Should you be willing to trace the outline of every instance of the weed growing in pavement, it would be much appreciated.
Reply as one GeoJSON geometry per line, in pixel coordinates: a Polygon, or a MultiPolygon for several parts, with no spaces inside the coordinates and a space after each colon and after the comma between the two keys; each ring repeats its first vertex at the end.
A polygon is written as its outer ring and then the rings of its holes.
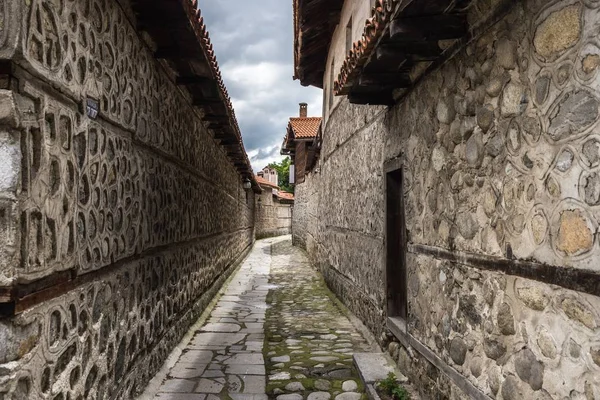
{"type": "Polygon", "coordinates": [[[377,383],[377,387],[381,393],[386,395],[390,398],[394,400],[410,400],[410,396],[407,390],[399,384],[394,373],[390,372],[386,378],[382,380],[377,383]]]}

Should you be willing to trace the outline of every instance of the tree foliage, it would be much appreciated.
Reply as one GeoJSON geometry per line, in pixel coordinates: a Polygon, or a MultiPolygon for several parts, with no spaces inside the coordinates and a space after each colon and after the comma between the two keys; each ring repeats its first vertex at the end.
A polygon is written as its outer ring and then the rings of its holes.
{"type": "Polygon", "coordinates": [[[277,171],[278,175],[278,184],[281,190],[288,192],[294,193],[294,186],[289,183],[289,177],[291,161],[290,157],[285,157],[281,162],[277,163],[270,163],[267,167],[273,168],[277,171]]]}

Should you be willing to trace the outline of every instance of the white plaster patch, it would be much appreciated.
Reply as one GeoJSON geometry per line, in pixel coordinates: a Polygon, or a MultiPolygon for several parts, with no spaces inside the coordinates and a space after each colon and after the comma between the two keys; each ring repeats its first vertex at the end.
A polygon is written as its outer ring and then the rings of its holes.
{"type": "Polygon", "coordinates": [[[444,271],[440,271],[439,278],[439,279],[442,284],[446,282],[447,278],[446,273],[444,271]]]}
{"type": "Polygon", "coordinates": [[[13,191],[16,189],[17,181],[20,170],[19,166],[21,157],[20,150],[18,143],[11,143],[5,140],[0,143],[0,192],[9,191],[13,191]]]}
{"type": "Polygon", "coordinates": [[[433,168],[434,168],[436,172],[440,172],[443,168],[446,162],[444,149],[440,147],[436,147],[433,149],[432,156],[432,160],[433,168]]]}

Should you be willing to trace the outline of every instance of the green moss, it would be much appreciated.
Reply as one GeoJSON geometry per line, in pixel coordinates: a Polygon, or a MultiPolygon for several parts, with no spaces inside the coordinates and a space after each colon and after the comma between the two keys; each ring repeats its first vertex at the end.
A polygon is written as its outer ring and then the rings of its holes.
{"type": "MultiPolygon", "coordinates": [[[[351,356],[332,351],[334,343],[323,342],[325,347],[318,346],[313,339],[303,338],[301,336],[312,336],[318,339],[320,335],[333,334],[351,344],[355,351],[363,350],[360,346],[367,345],[363,338],[336,333],[339,329],[355,332],[349,321],[339,324],[338,322],[348,316],[316,271],[309,269],[306,262],[302,262],[289,269],[275,265],[272,267],[270,283],[279,285],[278,289],[269,291],[267,301],[271,307],[266,311],[264,353],[267,371],[269,375],[279,371],[289,373],[292,379],[280,382],[270,382],[267,386],[267,394],[272,397],[273,391],[278,388],[283,390],[286,384],[293,381],[301,382],[305,389],[304,398],[307,394],[319,390],[314,386],[316,380],[328,380],[331,384],[330,392],[341,392],[343,382],[348,379],[333,379],[315,372],[315,365],[324,364],[327,368],[339,362],[352,371],[352,377],[357,383],[360,391],[365,391],[352,364],[351,356]],[[331,363],[312,360],[313,352],[324,350],[340,358],[338,361],[331,363]],[[274,370],[271,357],[289,355],[291,360],[282,367],[274,370]],[[287,344],[286,339],[294,339],[300,341],[296,344],[287,344]],[[299,347],[302,353],[291,354],[295,347],[299,347]],[[292,366],[302,366],[306,371],[291,369],[292,366]],[[306,376],[306,378],[294,379],[299,374],[306,376]]],[[[290,253],[290,249],[274,245],[271,252],[275,256],[290,253]]]]}

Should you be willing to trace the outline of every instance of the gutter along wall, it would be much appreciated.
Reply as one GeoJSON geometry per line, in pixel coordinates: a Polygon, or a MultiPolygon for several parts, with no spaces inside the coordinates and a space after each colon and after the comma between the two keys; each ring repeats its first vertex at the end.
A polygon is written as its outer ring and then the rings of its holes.
{"type": "MultiPolygon", "coordinates": [[[[293,243],[305,246],[337,295],[376,333],[400,366],[422,392],[424,398],[494,398],[501,399],[600,398],[600,249],[598,245],[599,165],[600,50],[595,41],[600,20],[598,1],[516,1],[507,15],[436,70],[426,76],[392,108],[352,105],[342,96],[326,112],[321,157],[315,170],[297,187],[293,228],[293,243]],[[394,339],[387,329],[385,277],[385,164],[398,158],[404,167],[404,202],[407,233],[407,307],[406,334],[395,332],[401,340],[394,339]]],[[[353,20],[364,20],[361,1],[346,1],[330,50],[328,67],[334,59],[336,75],[344,53],[346,20],[354,10],[353,20]]],[[[475,2],[469,18],[486,13],[487,2],[475,2]]]]}
{"type": "Polygon", "coordinates": [[[0,99],[0,233],[3,243],[0,253],[1,312],[0,327],[0,399],[129,399],[142,390],[254,241],[254,194],[250,191],[247,201],[240,174],[202,123],[198,109],[192,108],[190,96],[175,85],[173,73],[155,58],[146,35],[135,30],[134,12],[126,1],[102,0],[34,0],[30,2],[1,2],[0,56],[3,60],[0,99]],[[96,120],[86,115],[87,98],[98,100],[99,108],[96,120]]]}

